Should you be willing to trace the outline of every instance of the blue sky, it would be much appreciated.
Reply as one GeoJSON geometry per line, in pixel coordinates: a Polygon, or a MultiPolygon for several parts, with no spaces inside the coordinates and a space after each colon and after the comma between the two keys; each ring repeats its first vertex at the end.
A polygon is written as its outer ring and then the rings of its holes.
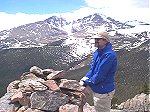
{"type": "Polygon", "coordinates": [[[112,17],[114,19],[124,22],[128,20],[136,20],[145,21],[150,23],[150,16],[149,12],[150,12],[149,4],[149,0],[0,0],[0,31],[3,30],[8,29],[22,25],[39,21],[44,20],[48,18],[53,15],[62,15],[70,19],[76,19],[81,18],[85,16],[87,16],[96,12],[112,17]]]}
{"type": "Polygon", "coordinates": [[[73,11],[78,9],[82,7],[82,6],[86,6],[86,4],[84,0],[1,0],[0,3],[0,12],[4,12],[14,14],[20,12],[28,14],[40,14],[57,13],[63,13],[73,11]]]}

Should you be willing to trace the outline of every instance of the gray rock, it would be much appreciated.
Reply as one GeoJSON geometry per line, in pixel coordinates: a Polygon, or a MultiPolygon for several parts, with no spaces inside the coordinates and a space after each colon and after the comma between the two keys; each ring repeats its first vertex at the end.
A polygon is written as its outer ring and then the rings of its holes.
{"type": "Polygon", "coordinates": [[[85,95],[79,92],[72,92],[72,94],[71,92],[72,96],[70,100],[71,103],[77,105],[81,107],[85,105],[86,101],[86,99],[85,95]]]}
{"type": "MultiPolygon", "coordinates": [[[[115,109],[111,109],[111,111],[109,112],[126,112],[128,111],[119,110],[115,109]]],[[[129,111],[132,112],[134,111],[129,111]]]]}
{"type": "Polygon", "coordinates": [[[94,106],[90,106],[87,102],[83,107],[83,111],[86,112],[96,112],[94,106]]]}
{"type": "Polygon", "coordinates": [[[29,109],[25,106],[20,107],[17,111],[18,112],[23,112],[27,109],[29,109]]]}
{"type": "Polygon", "coordinates": [[[134,112],[141,112],[150,111],[149,102],[150,100],[149,95],[147,95],[143,93],[139,94],[134,97],[135,98],[129,99],[128,100],[124,102],[119,105],[118,104],[118,109],[120,109],[124,111],[131,112],[129,111],[134,112]]]}
{"type": "Polygon", "coordinates": [[[10,83],[7,87],[7,92],[8,92],[12,89],[18,89],[19,88],[18,85],[20,82],[19,80],[14,80],[14,81],[10,83]]]}
{"type": "Polygon", "coordinates": [[[30,101],[29,96],[25,95],[27,94],[21,93],[23,92],[19,89],[18,88],[17,92],[12,95],[10,99],[12,103],[17,102],[18,102],[23,106],[30,106],[30,101]]]}
{"type": "Polygon", "coordinates": [[[34,88],[33,89],[33,90],[38,91],[44,91],[48,89],[48,87],[44,85],[40,82],[34,81],[35,82],[30,83],[32,82],[29,83],[30,87],[34,88]]]}
{"type": "Polygon", "coordinates": [[[74,80],[70,80],[62,79],[60,84],[59,87],[62,88],[68,89],[76,91],[84,91],[86,88],[82,86],[80,86],[78,81],[74,80]]]}
{"type": "Polygon", "coordinates": [[[48,111],[55,111],[59,109],[59,107],[65,104],[69,101],[69,99],[68,95],[63,94],[59,92],[54,92],[47,90],[46,91],[42,91],[42,92],[39,91],[32,93],[30,99],[31,103],[31,107],[32,109],[36,109],[48,111]]]}
{"type": "Polygon", "coordinates": [[[17,90],[13,89],[11,90],[2,97],[0,99],[0,112],[15,112],[20,106],[21,105],[17,102],[13,103],[12,104],[10,99],[11,95],[13,95],[16,91],[17,90]]]}
{"type": "Polygon", "coordinates": [[[49,80],[53,79],[62,78],[64,77],[64,71],[62,70],[60,71],[54,71],[46,77],[48,78],[46,79],[51,79],[49,80]]]}
{"type": "Polygon", "coordinates": [[[42,71],[42,72],[45,76],[50,74],[55,71],[52,69],[45,69],[43,70],[42,71]]]}
{"type": "Polygon", "coordinates": [[[46,82],[44,84],[50,89],[48,90],[56,91],[60,91],[60,89],[57,84],[56,81],[52,80],[46,80],[46,82]]]}
{"type": "Polygon", "coordinates": [[[79,112],[79,106],[71,104],[67,104],[65,105],[64,105],[59,108],[59,112],[79,112]]]}
{"type": "Polygon", "coordinates": [[[23,112],[46,112],[41,110],[35,109],[34,109],[29,108],[23,112]]]}
{"type": "Polygon", "coordinates": [[[31,90],[31,93],[34,89],[35,90],[43,91],[47,89],[47,86],[44,85],[40,82],[45,82],[45,80],[36,76],[32,73],[26,73],[21,76],[21,80],[19,84],[20,85],[18,85],[21,90],[26,92],[30,90],[31,90]],[[29,88],[30,87],[32,88],[29,88]]]}
{"type": "Polygon", "coordinates": [[[39,79],[35,74],[28,72],[24,72],[26,73],[23,73],[20,79],[21,81],[24,80],[30,79],[31,80],[35,80],[39,79]]]}
{"type": "Polygon", "coordinates": [[[40,76],[43,75],[42,70],[42,69],[36,66],[34,66],[30,68],[30,72],[36,75],[36,76],[40,76]]]}

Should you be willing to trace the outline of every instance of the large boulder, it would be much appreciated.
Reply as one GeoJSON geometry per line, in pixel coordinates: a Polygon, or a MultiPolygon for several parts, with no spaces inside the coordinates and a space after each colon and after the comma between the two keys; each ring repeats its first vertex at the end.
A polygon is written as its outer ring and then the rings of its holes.
{"type": "Polygon", "coordinates": [[[79,112],[80,108],[79,110],[79,106],[71,104],[67,104],[65,105],[64,105],[59,108],[59,112],[79,112]]]}
{"type": "Polygon", "coordinates": [[[51,79],[55,80],[53,79],[63,78],[64,76],[64,71],[62,70],[60,71],[54,71],[46,77],[48,78],[46,79],[53,80],[51,79]]]}
{"type": "Polygon", "coordinates": [[[59,109],[59,107],[67,103],[68,103],[69,99],[68,95],[58,92],[55,92],[48,90],[44,91],[39,91],[32,93],[30,98],[31,102],[31,107],[32,109],[36,109],[48,111],[55,111],[59,109]]]}
{"type": "Polygon", "coordinates": [[[59,87],[62,88],[66,89],[70,90],[68,89],[76,91],[81,91],[81,92],[85,90],[85,87],[84,86],[80,86],[78,81],[74,80],[72,80],[62,79],[60,84],[59,87]]]}
{"type": "Polygon", "coordinates": [[[20,105],[18,102],[13,103],[12,104],[10,99],[11,95],[12,95],[17,91],[15,89],[11,89],[13,90],[9,91],[9,93],[7,93],[2,97],[0,99],[0,112],[14,112],[19,109],[20,105]]]}
{"type": "Polygon", "coordinates": [[[18,89],[19,88],[18,85],[20,82],[20,80],[14,80],[14,81],[10,83],[7,87],[7,92],[8,92],[13,89],[18,89]]]}
{"type": "Polygon", "coordinates": [[[43,74],[42,69],[36,66],[32,66],[34,67],[31,67],[29,71],[37,76],[42,76],[43,74]]]}
{"type": "Polygon", "coordinates": [[[44,84],[50,89],[48,90],[56,91],[60,91],[60,89],[56,82],[57,81],[51,80],[46,80],[46,82],[44,84]]]}
{"type": "Polygon", "coordinates": [[[29,107],[30,105],[30,100],[29,96],[28,96],[25,94],[19,89],[11,96],[11,102],[18,102],[23,106],[25,106],[29,107]]]}
{"type": "Polygon", "coordinates": [[[35,74],[27,72],[28,73],[25,73],[22,75],[20,80],[21,80],[18,86],[19,86],[19,87],[22,91],[29,92],[29,91],[32,92],[36,90],[42,91],[47,90],[47,86],[46,86],[41,83],[45,82],[45,80],[36,76],[35,75],[35,74]]]}

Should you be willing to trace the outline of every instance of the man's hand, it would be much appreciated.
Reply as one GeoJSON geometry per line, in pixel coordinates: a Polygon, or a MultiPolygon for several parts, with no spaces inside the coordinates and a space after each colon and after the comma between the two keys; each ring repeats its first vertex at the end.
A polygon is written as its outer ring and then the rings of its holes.
{"type": "Polygon", "coordinates": [[[88,79],[89,79],[89,78],[85,76],[80,80],[84,81],[88,79]]]}
{"type": "Polygon", "coordinates": [[[84,86],[84,81],[80,80],[79,84],[82,86],[84,86]]]}

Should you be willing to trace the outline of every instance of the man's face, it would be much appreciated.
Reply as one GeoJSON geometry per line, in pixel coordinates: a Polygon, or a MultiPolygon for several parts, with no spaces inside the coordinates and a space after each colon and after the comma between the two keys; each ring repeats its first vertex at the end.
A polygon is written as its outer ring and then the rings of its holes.
{"type": "Polygon", "coordinates": [[[101,38],[95,38],[95,47],[99,48],[100,49],[104,48],[106,45],[107,41],[105,39],[101,38]]]}

